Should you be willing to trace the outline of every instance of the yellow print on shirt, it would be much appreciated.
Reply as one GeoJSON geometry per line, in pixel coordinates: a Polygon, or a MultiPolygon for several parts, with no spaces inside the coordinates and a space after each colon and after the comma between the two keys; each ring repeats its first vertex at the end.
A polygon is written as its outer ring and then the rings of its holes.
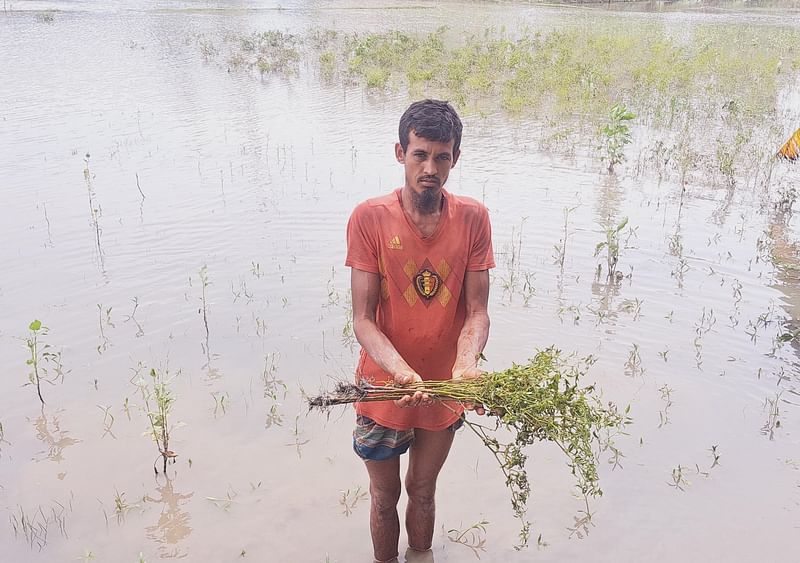
{"type": "Polygon", "coordinates": [[[414,307],[420,300],[427,308],[435,300],[439,302],[442,307],[447,307],[453,296],[446,284],[447,279],[453,270],[447,261],[442,258],[435,269],[427,258],[420,267],[410,257],[403,266],[403,270],[409,283],[403,290],[398,281],[398,287],[409,306],[414,307]]]}
{"type": "Polygon", "coordinates": [[[399,235],[395,235],[392,239],[389,240],[387,245],[390,250],[402,250],[403,248],[399,235]]]}

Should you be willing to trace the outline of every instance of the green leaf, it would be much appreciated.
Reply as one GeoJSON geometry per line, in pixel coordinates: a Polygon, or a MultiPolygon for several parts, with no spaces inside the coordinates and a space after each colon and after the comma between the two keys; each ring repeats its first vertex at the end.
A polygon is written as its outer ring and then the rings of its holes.
{"type": "Polygon", "coordinates": [[[601,242],[597,244],[595,249],[594,256],[597,256],[602,249],[607,245],[607,242],[601,242]]]}
{"type": "Polygon", "coordinates": [[[29,324],[29,329],[33,331],[37,331],[41,329],[42,325],[41,321],[39,320],[35,320],[29,324]]]}

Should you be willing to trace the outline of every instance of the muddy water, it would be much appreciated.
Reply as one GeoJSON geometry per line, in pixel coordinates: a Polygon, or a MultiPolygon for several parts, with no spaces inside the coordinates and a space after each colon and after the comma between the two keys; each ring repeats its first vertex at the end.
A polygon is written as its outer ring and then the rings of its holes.
{"type": "MultiPolygon", "coordinates": [[[[304,63],[297,77],[260,79],[206,63],[190,37],[267,29],[432,30],[466,10],[464,5],[395,5],[393,10],[365,9],[352,3],[223,3],[10,2],[12,11],[0,14],[0,175],[3,189],[0,294],[0,424],[0,543],[3,561],[131,561],[182,558],[188,561],[370,561],[366,500],[342,507],[367,487],[366,473],[349,448],[352,413],[307,414],[300,396],[351,376],[358,348],[347,338],[348,272],[343,266],[345,221],[356,202],[398,186],[402,175],[391,155],[398,116],[409,101],[403,93],[366,94],[358,87],[322,83],[304,63]],[[175,398],[171,447],[179,456],[165,478],[152,474],[157,451],[135,382],[152,368],[170,372],[175,398]],[[50,327],[41,340],[62,356],[64,381],[43,387],[44,409],[27,379],[25,337],[34,318],[50,327]],[[49,23],[37,10],[57,8],[49,23]],[[34,532],[23,531],[23,513],[34,532]]],[[[536,126],[500,116],[466,116],[462,159],[451,177],[450,190],[479,198],[491,209],[498,266],[493,275],[488,368],[500,369],[549,345],[599,358],[590,373],[610,400],[631,405],[635,425],[616,443],[624,454],[616,468],[602,456],[601,481],[606,495],[593,502],[594,525],[582,540],[569,531],[582,507],[560,454],[544,444],[533,449],[529,470],[535,485],[529,512],[542,543],[518,554],[512,548],[517,533],[500,472],[473,435],[460,434],[440,482],[435,561],[471,561],[474,552],[448,540],[447,532],[487,520],[482,561],[780,560],[796,556],[800,517],[800,423],[796,349],[775,339],[799,312],[796,225],[793,215],[771,206],[776,190],[798,184],[797,171],[777,165],[770,191],[689,186],[682,200],[680,186],[651,177],[608,176],[589,158],[566,159],[541,152],[536,126]],[[605,238],[601,224],[618,221],[629,218],[619,262],[620,284],[595,279],[594,246],[605,238]],[[564,208],[569,208],[564,268],[555,261],[553,247],[564,238],[564,208]],[[713,468],[712,445],[721,457],[713,468]]],[[[472,6],[464,27],[568,24],[592,13],[551,8],[472,6]]],[[[745,22],[748,15],[625,14],[623,18],[664,18],[667,25],[689,25],[715,18],[745,22]]],[[[787,131],[796,117],[796,89],[781,95],[787,131]]],[[[779,15],[759,14],[762,24],[786,24],[779,15]]]]}

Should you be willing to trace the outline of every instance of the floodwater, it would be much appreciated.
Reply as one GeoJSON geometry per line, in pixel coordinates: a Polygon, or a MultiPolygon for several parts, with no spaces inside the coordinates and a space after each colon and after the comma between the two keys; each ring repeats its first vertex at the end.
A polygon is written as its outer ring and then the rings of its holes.
{"type": "MultiPolygon", "coordinates": [[[[301,396],[352,376],[358,349],[349,338],[344,229],[350,211],[359,201],[397,187],[403,176],[392,155],[398,117],[409,101],[404,92],[369,93],[358,86],[320,81],[311,66],[301,62],[296,77],[229,73],[222,62],[205,61],[193,38],[274,29],[302,32],[309,29],[430,31],[445,23],[479,31],[487,25],[556,27],[593,16],[591,11],[522,5],[386,2],[390,10],[347,2],[8,2],[0,17],[0,173],[2,184],[0,273],[0,559],[7,561],[204,561],[370,562],[366,471],[350,449],[352,412],[308,413],[301,396]],[[169,372],[175,397],[170,447],[179,455],[165,477],[153,475],[157,451],[135,382],[152,368],[169,372]],[[50,329],[40,340],[61,354],[63,382],[43,386],[44,409],[27,381],[28,325],[38,318],[50,329]]],[[[448,189],[483,200],[491,211],[498,268],[493,273],[488,369],[501,369],[551,345],[598,359],[588,375],[611,401],[630,406],[634,423],[617,444],[624,454],[616,467],[601,454],[602,498],[592,501],[593,525],[583,539],[570,532],[582,506],[560,452],[545,444],[531,448],[533,542],[525,552],[513,551],[517,530],[500,470],[473,434],[461,431],[439,482],[434,561],[474,561],[474,550],[448,540],[448,531],[486,520],[480,561],[790,561],[800,556],[800,394],[797,347],[775,337],[797,328],[800,315],[797,220],[772,205],[775,190],[798,185],[798,171],[778,163],[769,191],[690,185],[681,199],[681,186],[646,174],[609,176],[595,159],[558,157],[541,150],[534,121],[466,115],[462,156],[448,189]],[[595,280],[594,246],[605,238],[602,223],[630,218],[619,260],[620,283],[595,280]],[[563,270],[552,250],[564,237],[564,208],[570,208],[563,270]]],[[[682,26],[715,19],[783,26],[787,18],[774,14],[626,14],[615,16],[682,26]]],[[[797,88],[782,95],[786,131],[800,124],[797,88]]]]}

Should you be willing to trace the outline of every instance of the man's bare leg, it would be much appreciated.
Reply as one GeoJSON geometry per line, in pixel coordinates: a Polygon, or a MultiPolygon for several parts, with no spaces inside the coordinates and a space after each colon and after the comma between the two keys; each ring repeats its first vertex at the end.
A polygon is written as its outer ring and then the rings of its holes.
{"type": "Polygon", "coordinates": [[[409,465],[405,480],[408,499],[406,514],[406,527],[410,548],[419,551],[431,549],[435,519],[435,494],[437,477],[446,459],[453,441],[454,433],[449,429],[441,431],[430,431],[415,429],[415,438],[410,448],[409,465]]]}
{"type": "Polygon", "coordinates": [[[380,562],[393,560],[397,557],[400,528],[397,505],[401,492],[401,482],[399,474],[399,456],[388,460],[365,462],[370,480],[371,507],[370,512],[370,526],[375,560],[380,562]]]}

